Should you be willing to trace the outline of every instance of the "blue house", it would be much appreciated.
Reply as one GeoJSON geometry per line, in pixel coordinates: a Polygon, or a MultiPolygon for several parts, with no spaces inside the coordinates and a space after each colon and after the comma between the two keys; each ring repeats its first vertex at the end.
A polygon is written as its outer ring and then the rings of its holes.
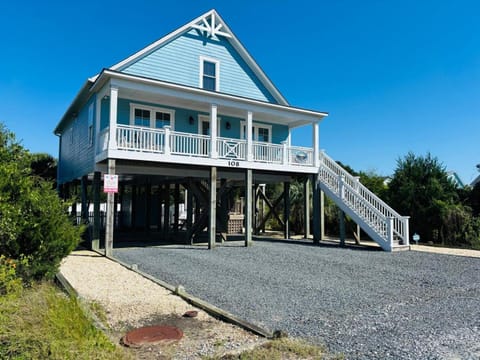
{"type": "MultiPolygon", "coordinates": [[[[185,229],[185,241],[190,242],[207,229],[209,247],[214,247],[219,233],[226,232],[228,213],[232,206],[229,191],[232,187],[242,185],[244,190],[243,225],[246,246],[252,242],[252,235],[264,225],[267,215],[259,218],[254,205],[263,194],[260,185],[271,182],[283,182],[285,187],[283,217],[278,216],[285,228],[285,236],[289,238],[289,183],[293,176],[304,175],[312,181],[306,183],[306,192],[313,184],[313,231],[314,243],[322,238],[323,192],[327,195],[371,237],[387,251],[408,246],[408,218],[400,216],[367,189],[319,149],[319,124],[328,113],[291,106],[236,37],[228,26],[215,10],[211,10],[132,55],[87,80],[54,130],[59,139],[58,184],[64,193],[80,182],[83,218],[88,218],[88,203],[93,202],[94,217],[92,235],[94,248],[99,247],[100,229],[100,192],[102,179],[118,180],[118,194],[109,193],[106,220],[105,250],[109,255],[114,239],[114,228],[151,232],[159,237],[178,236],[179,229],[185,229]],[[291,142],[291,130],[302,126],[311,126],[313,148],[294,146],[291,142]],[[181,219],[181,205],[185,208],[185,219],[181,219]]],[[[306,219],[310,219],[310,209],[307,203],[305,209],[306,219]]],[[[271,203],[270,214],[276,211],[271,203]]]]}

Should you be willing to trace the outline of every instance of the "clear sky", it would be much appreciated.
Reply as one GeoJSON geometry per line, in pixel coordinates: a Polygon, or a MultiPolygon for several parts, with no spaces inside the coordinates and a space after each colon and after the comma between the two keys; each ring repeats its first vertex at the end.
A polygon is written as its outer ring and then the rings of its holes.
{"type": "MultiPolygon", "coordinates": [[[[112,65],[212,8],[216,9],[274,83],[292,105],[327,112],[331,114],[320,125],[320,145],[330,156],[359,170],[374,171],[382,175],[393,174],[398,159],[410,151],[420,155],[431,152],[450,170],[457,171],[464,182],[470,182],[478,173],[475,166],[480,160],[480,2],[456,0],[346,1],[339,0],[297,1],[203,1],[199,0],[163,1],[32,1],[1,1],[0,6],[0,118],[32,152],[47,152],[57,157],[58,140],[51,132],[87,78],[112,65]]],[[[311,145],[310,127],[294,133],[293,140],[294,145],[311,145]]]]}

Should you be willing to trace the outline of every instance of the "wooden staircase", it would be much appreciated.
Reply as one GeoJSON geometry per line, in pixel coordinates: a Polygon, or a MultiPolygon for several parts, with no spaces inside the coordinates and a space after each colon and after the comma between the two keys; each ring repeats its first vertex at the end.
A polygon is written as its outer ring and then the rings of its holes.
{"type": "Polygon", "coordinates": [[[320,162],[317,181],[319,181],[319,185],[326,195],[334,201],[336,205],[358,224],[366,233],[386,251],[391,251],[409,249],[409,217],[400,215],[377,196],[360,183],[359,179],[351,175],[326,154],[323,151],[320,155],[320,162]]]}

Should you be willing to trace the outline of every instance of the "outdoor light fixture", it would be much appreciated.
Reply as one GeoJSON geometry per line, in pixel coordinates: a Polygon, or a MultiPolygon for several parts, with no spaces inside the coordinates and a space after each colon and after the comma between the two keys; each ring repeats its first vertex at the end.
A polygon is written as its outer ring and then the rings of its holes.
{"type": "Polygon", "coordinates": [[[226,124],[226,128],[228,131],[231,127],[230,121],[229,123],[227,120],[226,124]]]}
{"type": "Polygon", "coordinates": [[[194,123],[194,119],[191,115],[188,120],[190,125],[193,125],[194,123]]]}

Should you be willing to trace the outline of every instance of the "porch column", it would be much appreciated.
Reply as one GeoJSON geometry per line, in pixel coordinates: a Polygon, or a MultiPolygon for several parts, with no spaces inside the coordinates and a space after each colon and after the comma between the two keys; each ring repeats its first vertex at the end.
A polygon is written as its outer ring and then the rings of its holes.
{"type": "Polygon", "coordinates": [[[93,185],[93,208],[94,216],[93,223],[92,250],[99,250],[100,234],[100,188],[101,172],[94,172],[93,185]]]}
{"type": "Polygon", "coordinates": [[[321,207],[321,191],[320,189],[318,175],[313,175],[313,244],[319,244],[322,239],[322,235],[321,228],[322,224],[321,207]]]}
{"type": "MultiPolygon", "coordinates": [[[[185,204],[187,213],[186,224],[186,235],[188,235],[189,234],[192,227],[193,217],[193,191],[185,189],[185,193],[186,202],[185,204]]],[[[188,180],[189,188],[190,190],[191,188],[191,183],[192,183],[191,179],[188,180]]],[[[193,246],[193,243],[191,243],[191,239],[187,238],[188,243],[189,241],[193,246]]]]}
{"type": "Polygon", "coordinates": [[[210,191],[209,216],[210,214],[209,223],[209,238],[208,249],[213,249],[216,244],[216,206],[217,200],[216,202],[217,188],[216,184],[217,182],[217,167],[210,167],[210,191]]]}
{"type": "Polygon", "coordinates": [[[253,138],[252,133],[253,115],[254,114],[250,111],[247,112],[246,132],[246,136],[247,154],[247,161],[253,161],[253,146],[252,142],[253,138]]]}
{"type": "MultiPolygon", "coordinates": [[[[112,256],[113,244],[114,219],[115,208],[114,202],[115,194],[112,192],[108,192],[107,195],[106,233],[105,236],[105,254],[108,258],[112,256]]],[[[116,166],[114,159],[108,159],[108,175],[114,175],[116,166]]]]}
{"type": "Polygon", "coordinates": [[[320,191],[320,238],[322,241],[325,237],[325,195],[323,191],[320,191]]]}
{"type": "Polygon", "coordinates": [[[245,215],[244,213],[245,219],[245,246],[247,247],[252,245],[252,220],[253,211],[252,203],[253,205],[252,189],[252,185],[253,181],[252,176],[252,169],[247,169],[245,175],[245,215]]]}
{"type": "Polygon", "coordinates": [[[305,238],[308,238],[310,234],[310,200],[309,202],[310,196],[310,178],[307,176],[304,183],[304,234],[305,238]]]}
{"type": "Polygon", "coordinates": [[[116,137],[117,119],[117,115],[118,93],[118,88],[114,87],[110,87],[110,107],[109,130],[109,141],[108,150],[115,150],[117,147],[116,137]]]}
{"type": "Polygon", "coordinates": [[[212,158],[216,158],[218,157],[217,144],[217,130],[218,132],[217,125],[217,105],[215,104],[211,104],[210,119],[210,134],[211,146],[211,156],[212,158]]]}
{"type": "Polygon", "coordinates": [[[284,182],[284,221],[285,225],[284,230],[284,238],[289,240],[290,236],[290,226],[289,222],[290,212],[290,193],[289,195],[290,189],[290,182],[284,182]]]}
{"type": "Polygon", "coordinates": [[[319,167],[320,164],[319,159],[319,123],[317,122],[313,122],[312,124],[313,132],[312,130],[313,136],[312,140],[313,148],[313,154],[314,160],[313,158],[313,163],[315,167],[319,167]]]}

